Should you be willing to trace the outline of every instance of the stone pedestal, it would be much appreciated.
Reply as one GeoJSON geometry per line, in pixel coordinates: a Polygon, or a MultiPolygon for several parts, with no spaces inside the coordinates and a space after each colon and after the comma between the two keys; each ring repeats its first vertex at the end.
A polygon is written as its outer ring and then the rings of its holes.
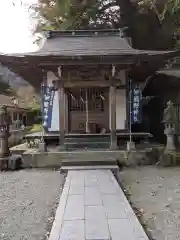
{"type": "Polygon", "coordinates": [[[66,149],[65,145],[59,145],[58,148],[59,151],[62,152],[60,151],[65,151],[66,149]]]}
{"type": "Polygon", "coordinates": [[[165,136],[167,136],[167,140],[166,149],[168,151],[173,151],[177,148],[175,148],[174,139],[174,135],[169,135],[171,134],[167,135],[165,136]]]}
{"type": "Polygon", "coordinates": [[[9,125],[10,121],[8,120],[10,119],[8,114],[7,111],[7,107],[5,106],[1,106],[0,109],[0,171],[9,170],[9,169],[12,170],[20,169],[21,165],[21,156],[19,155],[11,155],[9,148],[8,141],[9,135],[10,137],[9,129],[9,125]]]}
{"type": "Polygon", "coordinates": [[[47,152],[47,147],[45,142],[43,141],[44,142],[40,142],[38,145],[38,150],[41,152],[47,152]]]}
{"type": "Polygon", "coordinates": [[[10,135],[5,129],[1,128],[0,131],[0,158],[6,157],[10,155],[10,152],[8,143],[8,139],[10,135]]]}
{"type": "Polygon", "coordinates": [[[176,150],[175,143],[175,137],[174,139],[175,135],[174,137],[175,133],[175,124],[173,123],[165,123],[165,127],[164,134],[165,134],[167,138],[167,142],[165,147],[165,151],[167,152],[170,151],[174,151],[176,150]]]}
{"type": "Polygon", "coordinates": [[[144,150],[145,149],[151,148],[151,145],[148,139],[145,139],[145,140],[141,142],[141,144],[144,150]]]}
{"type": "Polygon", "coordinates": [[[119,148],[117,144],[117,139],[116,132],[111,132],[111,137],[110,150],[118,150],[119,148]]]}
{"type": "Polygon", "coordinates": [[[8,169],[12,170],[16,170],[21,168],[22,166],[21,167],[22,161],[21,162],[22,158],[21,155],[12,155],[8,157],[8,169]]]}
{"type": "Polygon", "coordinates": [[[168,152],[166,151],[160,156],[160,160],[158,164],[165,167],[171,166],[176,164],[176,152],[174,151],[170,151],[172,152],[168,151],[168,152]]]}
{"type": "Polygon", "coordinates": [[[136,149],[135,144],[132,140],[131,143],[129,140],[127,143],[127,150],[129,153],[132,149],[134,151],[136,149]]]}
{"type": "Polygon", "coordinates": [[[8,158],[0,158],[0,171],[6,171],[8,168],[8,158]]]}

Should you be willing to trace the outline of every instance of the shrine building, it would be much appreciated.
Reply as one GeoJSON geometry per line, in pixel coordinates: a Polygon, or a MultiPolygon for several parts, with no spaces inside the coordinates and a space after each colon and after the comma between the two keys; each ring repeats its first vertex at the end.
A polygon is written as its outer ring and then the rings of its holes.
{"type": "MultiPolygon", "coordinates": [[[[118,139],[122,136],[128,136],[131,130],[133,125],[141,124],[142,112],[142,91],[146,84],[150,76],[154,74],[157,70],[164,67],[167,62],[177,55],[177,52],[171,51],[148,51],[133,49],[128,39],[123,36],[120,30],[79,30],[75,31],[51,31],[44,34],[45,37],[39,40],[40,47],[38,51],[34,52],[19,54],[0,54],[0,62],[25,79],[41,93],[42,99],[42,109],[43,125],[47,135],[55,134],[59,139],[59,143],[62,150],[71,138],[86,139],[83,146],[88,145],[91,141],[91,136],[96,137],[101,136],[101,143],[103,136],[106,140],[107,147],[113,150],[118,148],[118,139]]],[[[138,133],[148,135],[146,133],[138,133]]]]}

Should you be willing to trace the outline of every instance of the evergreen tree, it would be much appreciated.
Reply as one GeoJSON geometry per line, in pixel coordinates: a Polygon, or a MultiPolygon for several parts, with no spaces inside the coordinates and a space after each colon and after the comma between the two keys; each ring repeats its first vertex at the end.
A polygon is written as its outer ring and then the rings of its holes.
{"type": "Polygon", "coordinates": [[[36,9],[39,13],[41,17],[41,27],[45,29],[71,29],[118,28],[122,28],[127,29],[126,34],[132,38],[133,47],[141,49],[156,49],[160,50],[167,49],[171,49],[177,45],[178,41],[174,41],[175,37],[179,32],[180,4],[180,0],[166,0],[162,1],[156,0],[139,0],[135,1],[127,0],[39,0],[39,4],[36,9]]]}

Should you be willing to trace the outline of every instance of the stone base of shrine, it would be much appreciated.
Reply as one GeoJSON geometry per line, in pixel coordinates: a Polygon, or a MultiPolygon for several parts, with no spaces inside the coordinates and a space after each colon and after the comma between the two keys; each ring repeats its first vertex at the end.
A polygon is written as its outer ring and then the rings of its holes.
{"type": "Polygon", "coordinates": [[[120,167],[124,166],[128,166],[149,165],[158,163],[161,155],[161,150],[158,148],[148,148],[141,150],[136,149],[129,152],[126,150],[101,150],[97,149],[91,150],[78,150],[70,152],[66,151],[59,151],[58,146],[57,148],[47,152],[41,152],[36,149],[29,149],[22,154],[22,168],[51,168],[58,169],[62,167],[69,168],[70,167],[76,168],[89,167],[93,166],[93,170],[96,166],[98,168],[102,166],[111,169],[112,167],[117,165],[120,167]]]}
{"type": "MultiPolygon", "coordinates": [[[[84,149],[89,150],[102,150],[106,149],[107,150],[111,149],[112,144],[111,141],[111,134],[109,133],[98,134],[94,133],[86,134],[78,133],[72,134],[74,133],[65,134],[64,146],[64,150],[69,151],[77,151],[75,150],[83,151],[84,149]]],[[[127,141],[128,143],[130,137],[130,133],[124,130],[120,131],[116,130],[116,149],[121,150],[125,150],[127,147],[127,141]]],[[[59,132],[51,132],[47,133],[44,133],[43,136],[45,142],[48,148],[49,147],[54,146],[58,146],[59,144],[59,136],[60,138],[59,132]]],[[[144,142],[148,143],[148,139],[152,137],[150,133],[144,132],[133,132],[131,135],[133,141],[139,144],[139,143],[143,143],[143,149],[144,147],[144,142]]],[[[32,142],[36,140],[37,139],[42,139],[42,135],[41,131],[36,133],[29,134],[24,137],[24,139],[28,142],[32,142]]]]}
{"type": "MultiPolygon", "coordinates": [[[[44,139],[47,145],[47,152],[40,151],[39,149],[28,149],[22,153],[22,162],[24,168],[59,168],[63,166],[68,167],[72,167],[97,166],[95,167],[103,166],[107,166],[111,167],[117,165],[135,165],[142,161],[140,160],[145,158],[145,149],[147,148],[142,145],[141,151],[138,146],[131,152],[131,156],[126,154],[127,152],[127,141],[129,138],[129,133],[125,132],[116,132],[117,141],[116,145],[117,147],[112,150],[111,137],[110,133],[102,134],[65,134],[65,142],[60,149],[58,142],[59,140],[59,133],[45,133],[44,139]]],[[[150,133],[132,133],[133,140],[140,139],[145,139],[149,137],[150,133]]],[[[26,135],[26,141],[32,141],[37,138],[43,135],[39,133],[35,133],[37,134],[26,135]]]]}
{"type": "Polygon", "coordinates": [[[74,166],[101,166],[108,165],[110,166],[118,164],[126,164],[126,160],[124,156],[125,155],[124,151],[120,151],[100,150],[87,150],[69,152],[65,151],[60,152],[59,150],[55,151],[55,148],[53,151],[45,152],[40,152],[36,149],[29,149],[22,154],[22,167],[25,168],[59,168],[63,166],[63,165],[74,166]]]}

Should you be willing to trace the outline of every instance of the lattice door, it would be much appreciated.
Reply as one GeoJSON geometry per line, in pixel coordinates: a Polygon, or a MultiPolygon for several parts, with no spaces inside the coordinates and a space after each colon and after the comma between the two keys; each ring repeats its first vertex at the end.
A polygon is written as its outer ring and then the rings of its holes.
{"type": "Polygon", "coordinates": [[[90,127],[94,128],[91,132],[96,132],[99,124],[99,128],[104,127],[105,118],[109,118],[108,117],[107,107],[109,110],[108,103],[108,92],[106,88],[72,88],[74,89],[69,89],[68,93],[69,111],[70,122],[69,126],[70,132],[85,132],[86,130],[86,122],[88,121],[90,127]]]}

